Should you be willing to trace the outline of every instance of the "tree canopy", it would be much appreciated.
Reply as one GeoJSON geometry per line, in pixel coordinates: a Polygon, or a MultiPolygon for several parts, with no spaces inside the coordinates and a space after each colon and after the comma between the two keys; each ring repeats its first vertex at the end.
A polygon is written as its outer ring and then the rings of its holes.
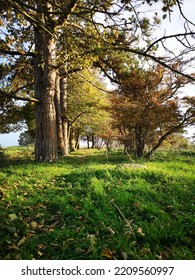
{"type": "MultiPolygon", "coordinates": [[[[1,99],[0,116],[3,124],[1,132],[9,121],[11,111],[5,108],[12,106],[17,106],[15,99],[35,103],[36,129],[35,160],[39,162],[44,161],[54,162],[60,155],[67,154],[68,137],[67,100],[67,83],[69,75],[90,67],[98,67],[111,81],[118,82],[115,78],[116,73],[110,61],[110,57],[116,57],[127,53],[135,55],[142,60],[154,62],[191,81],[195,79],[194,74],[189,70],[192,63],[194,47],[194,23],[190,21],[184,13],[182,6],[185,1],[173,0],[148,0],[144,1],[126,0],[108,0],[104,1],[98,0],[91,1],[87,0],[72,0],[66,1],[52,0],[48,1],[32,0],[25,1],[21,0],[2,0],[0,4],[1,26],[0,52],[1,56],[1,67],[0,71],[1,87],[0,95],[1,99]],[[159,24],[161,20],[171,16],[175,5],[184,21],[184,27],[181,33],[168,35],[164,34],[159,38],[153,38],[153,30],[159,24]],[[179,45],[176,54],[166,46],[166,41],[174,38],[179,45]],[[167,54],[160,57],[156,51],[159,45],[163,46],[167,54]],[[160,10],[155,10],[158,3],[160,10]]],[[[16,121],[20,114],[16,112],[16,121]]],[[[8,129],[15,129],[15,124],[8,129]]],[[[116,67],[117,61],[112,60],[116,67]]]]}

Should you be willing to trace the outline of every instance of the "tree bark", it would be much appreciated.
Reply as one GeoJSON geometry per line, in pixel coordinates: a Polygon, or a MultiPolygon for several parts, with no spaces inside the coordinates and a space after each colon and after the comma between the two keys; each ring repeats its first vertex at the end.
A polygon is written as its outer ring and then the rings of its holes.
{"type": "Polygon", "coordinates": [[[67,116],[67,82],[67,78],[65,77],[61,77],[60,80],[60,94],[61,112],[62,126],[63,130],[64,148],[64,155],[68,155],[69,151],[69,147],[68,132],[68,120],[66,114],[67,116]]]}
{"type": "Polygon", "coordinates": [[[53,162],[58,158],[57,139],[56,116],[55,103],[54,105],[55,87],[56,75],[55,64],[56,56],[55,52],[56,48],[56,40],[49,34],[46,31],[42,30],[35,29],[35,50],[36,54],[35,63],[35,98],[41,101],[36,106],[36,132],[35,155],[35,160],[38,162],[53,162]]]}
{"type": "Polygon", "coordinates": [[[62,117],[61,107],[61,103],[60,86],[60,79],[59,75],[56,75],[55,93],[55,99],[56,117],[57,133],[58,151],[58,155],[60,156],[64,156],[65,154],[65,148],[64,133],[62,117]]]}
{"type": "Polygon", "coordinates": [[[70,151],[75,151],[76,149],[76,143],[75,139],[74,128],[71,126],[69,130],[69,143],[70,151]]]}
{"type": "Polygon", "coordinates": [[[141,125],[137,124],[135,130],[136,147],[136,157],[139,158],[143,157],[144,151],[144,139],[141,125]]]}
{"type": "Polygon", "coordinates": [[[92,144],[91,148],[94,149],[95,147],[95,134],[92,133],[92,144]]]}

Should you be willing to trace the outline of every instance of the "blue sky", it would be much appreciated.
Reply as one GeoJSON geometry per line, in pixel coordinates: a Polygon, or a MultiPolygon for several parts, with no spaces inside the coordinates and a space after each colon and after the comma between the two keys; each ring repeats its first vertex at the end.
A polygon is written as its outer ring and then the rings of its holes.
{"type": "Polygon", "coordinates": [[[9,146],[18,146],[18,140],[19,136],[22,131],[21,132],[6,134],[0,134],[0,145],[4,147],[9,146]]]}

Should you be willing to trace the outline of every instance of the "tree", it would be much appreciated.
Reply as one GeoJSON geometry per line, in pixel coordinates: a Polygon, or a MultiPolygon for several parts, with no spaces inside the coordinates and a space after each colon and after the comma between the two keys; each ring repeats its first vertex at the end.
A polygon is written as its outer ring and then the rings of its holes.
{"type": "Polygon", "coordinates": [[[195,122],[195,113],[194,98],[187,97],[179,98],[177,91],[187,83],[186,79],[174,75],[166,71],[164,67],[158,66],[147,69],[140,68],[136,66],[136,67],[128,72],[119,73],[120,84],[118,88],[111,98],[112,108],[111,108],[113,124],[113,127],[118,130],[118,137],[124,145],[127,152],[134,151],[137,158],[143,157],[146,146],[150,149],[146,156],[150,156],[170,135],[179,131],[189,125],[195,122]]]}
{"type": "Polygon", "coordinates": [[[28,131],[24,131],[26,132],[22,132],[19,136],[19,138],[18,142],[20,146],[27,146],[31,144],[34,144],[34,139],[31,139],[33,138],[29,135],[28,131]]]}
{"type": "MultiPolygon", "coordinates": [[[[157,44],[171,38],[165,36],[154,41],[149,40],[151,33],[151,25],[157,23],[157,17],[151,23],[139,10],[146,2],[153,5],[155,1],[125,1],[103,1],[99,0],[89,1],[79,1],[75,0],[65,1],[54,0],[50,1],[32,0],[27,1],[15,0],[2,0],[0,7],[2,18],[1,25],[4,25],[3,36],[0,43],[0,53],[9,58],[9,66],[12,71],[9,77],[11,82],[6,79],[7,85],[0,94],[7,96],[35,102],[36,120],[36,132],[35,159],[39,162],[46,161],[51,162],[56,160],[58,156],[66,153],[67,139],[67,122],[65,118],[66,104],[66,84],[67,73],[77,70],[95,62],[101,62],[106,50],[130,52],[153,60],[186,77],[195,79],[187,73],[173,68],[174,60],[178,60],[194,49],[187,39],[195,33],[190,29],[193,24],[189,21],[183,34],[177,34],[170,36],[176,38],[184,48],[179,55],[170,61],[156,56],[153,52],[157,44]],[[27,92],[32,83],[31,74],[26,78],[28,82],[19,75],[15,75],[21,72],[27,74],[31,68],[34,73],[34,94],[27,92]],[[140,35],[146,43],[146,47],[140,48],[132,41],[140,35]],[[102,19],[98,20],[98,15],[102,15],[102,19]],[[127,18],[123,16],[128,13],[127,18]],[[26,95],[23,96],[23,89],[26,95]]],[[[161,1],[164,13],[171,13],[171,8],[175,4],[181,9],[180,1],[161,1]]]]}
{"type": "Polygon", "coordinates": [[[75,150],[78,144],[80,137],[87,140],[89,148],[89,142],[92,141],[92,147],[95,148],[95,139],[99,134],[108,118],[108,113],[105,112],[104,107],[108,101],[108,98],[106,93],[104,84],[101,80],[100,73],[96,70],[91,68],[81,72],[72,74],[68,79],[67,88],[68,92],[67,99],[67,112],[66,116],[68,121],[68,133],[70,145],[70,150],[75,150]]]}
{"type": "Polygon", "coordinates": [[[162,147],[166,149],[166,148],[168,149],[172,148],[170,149],[182,149],[182,150],[190,147],[190,141],[180,133],[175,133],[171,135],[163,142],[162,147]]]}

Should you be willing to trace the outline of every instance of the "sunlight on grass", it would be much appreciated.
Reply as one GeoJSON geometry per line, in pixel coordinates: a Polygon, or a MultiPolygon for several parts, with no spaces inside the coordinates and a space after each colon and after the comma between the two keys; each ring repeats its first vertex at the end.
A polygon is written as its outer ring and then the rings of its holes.
{"type": "Polygon", "coordinates": [[[0,171],[0,209],[1,213],[0,252],[1,259],[134,259],[193,259],[194,255],[194,196],[195,176],[194,172],[195,158],[191,154],[163,155],[159,153],[152,160],[135,162],[123,154],[111,152],[106,158],[105,151],[91,150],[83,150],[76,152],[54,164],[43,163],[39,164],[34,163],[32,157],[32,150],[18,148],[10,149],[5,152],[7,157],[0,171]]]}

